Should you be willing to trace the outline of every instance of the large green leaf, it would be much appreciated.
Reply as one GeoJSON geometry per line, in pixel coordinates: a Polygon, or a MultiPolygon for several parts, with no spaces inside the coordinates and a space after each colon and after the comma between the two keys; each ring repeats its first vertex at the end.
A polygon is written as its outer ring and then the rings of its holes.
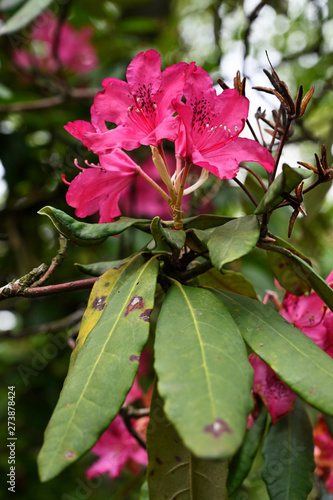
{"type": "Polygon", "coordinates": [[[0,29],[0,35],[3,35],[15,32],[19,30],[28,24],[43,12],[52,2],[52,0],[27,0],[24,4],[0,29]]]}
{"type": "Polygon", "coordinates": [[[278,175],[271,185],[270,185],[255,211],[256,214],[261,214],[279,205],[284,199],[281,195],[284,193],[289,193],[301,183],[305,179],[311,176],[312,172],[308,170],[299,168],[293,169],[286,164],[283,164],[282,173],[278,175]]]}
{"type": "Polygon", "coordinates": [[[144,259],[141,253],[124,262],[116,269],[111,269],[103,274],[94,285],[90,294],[88,304],[82,319],[79,333],[77,337],[75,347],[71,354],[69,370],[71,370],[82,346],[86,340],[88,335],[93,329],[103,315],[107,305],[118,291],[128,277],[140,268],[144,263],[144,259]]]}
{"type": "Polygon", "coordinates": [[[149,461],[147,474],[149,490],[149,500],[175,499],[184,500],[222,500],[227,499],[226,483],[227,467],[227,462],[201,459],[194,456],[184,445],[176,430],[168,420],[163,409],[163,402],[154,389],[151,405],[150,418],[147,430],[147,448],[149,461]]]}
{"type": "Polygon", "coordinates": [[[333,395],[331,389],[333,385],[333,359],[323,351],[309,338],[286,320],[272,308],[247,297],[227,292],[214,290],[231,314],[246,342],[256,354],[269,364],[272,368],[290,388],[311,405],[333,416],[333,395]]]}
{"type": "Polygon", "coordinates": [[[265,246],[265,249],[276,252],[281,253],[289,258],[289,261],[292,269],[303,281],[307,281],[315,291],[318,295],[326,304],[333,312],[333,290],[323,278],[315,272],[313,268],[306,262],[301,258],[293,253],[288,249],[269,244],[265,246]]]}
{"type": "Polygon", "coordinates": [[[312,432],[312,426],[306,413],[299,401],[296,401],[294,410],[286,416],[270,427],[263,449],[263,454],[265,461],[262,471],[262,476],[266,484],[271,500],[306,500],[312,488],[312,478],[315,466],[313,454],[314,446],[312,432]]]}
{"type": "Polygon", "coordinates": [[[149,336],[149,317],[153,307],[158,265],[157,259],[153,258],[131,275],[117,291],[103,310],[103,315],[90,333],[74,364],[66,380],[58,402],[45,433],[45,441],[38,458],[40,476],[42,481],[50,479],[92,447],[100,435],[115,417],[131,387],[139,365],[140,354],[149,336]]]}
{"type": "Polygon", "coordinates": [[[149,223],[149,221],[144,219],[134,219],[126,217],[122,217],[118,221],[111,223],[94,224],[77,221],[62,211],[53,207],[47,206],[38,211],[38,213],[49,217],[56,229],[68,239],[79,246],[89,246],[98,244],[104,241],[110,236],[114,236],[120,234],[131,226],[149,223]]]}
{"type": "Polygon", "coordinates": [[[244,441],[240,449],[232,459],[229,464],[229,473],[227,482],[228,494],[231,495],[237,490],[247,476],[251,468],[254,459],[259,447],[265,429],[267,417],[267,412],[266,408],[263,404],[258,415],[251,428],[246,433],[244,441]]]}
{"type": "Polygon", "coordinates": [[[252,385],[252,370],[248,361],[245,346],[237,328],[225,307],[221,307],[221,303],[210,291],[200,288],[183,286],[176,281],[166,294],[157,323],[155,345],[155,368],[157,373],[159,391],[165,402],[165,412],[188,448],[196,455],[203,458],[215,458],[224,459],[233,455],[241,444],[245,432],[247,416],[254,404],[250,393],[252,385]]]}
{"type": "Polygon", "coordinates": [[[260,230],[258,221],[256,215],[250,215],[236,219],[235,219],[214,230],[209,239],[208,244],[209,254],[212,263],[219,271],[225,263],[231,262],[249,253],[257,244],[260,234],[260,230]]]}

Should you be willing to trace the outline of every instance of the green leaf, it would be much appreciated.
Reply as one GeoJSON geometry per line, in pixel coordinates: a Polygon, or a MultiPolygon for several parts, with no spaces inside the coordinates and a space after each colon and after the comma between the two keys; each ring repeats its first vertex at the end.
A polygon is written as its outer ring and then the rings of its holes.
{"type": "Polygon", "coordinates": [[[144,263],[144,259],[141,253],[123,263],[118,269],[111,269],[102,275],[98,281],[94,285],[91,291],[87,307],[82,319],[78,336],[77,336],[75,348],[72,352],[70,360],[69,371],[71,370],[82,346],[90,333],[103,315],[107,305],[118,291],[128,277],[139,269],[144,263]]]}
{"type": "Polygon", "coordinates": [[[306,413],[299,401],[295,401],[295,407],[293,411],[270,427],[263,449],[263,454],[265,461],[262,471],[262,476],[266,484],[271,500],[306,500],[313,486],[312,480],[315,464],[313,455],[314,447],[312,432],[312,426],[306,413]]]}
{"type": "Polygon", "coordinates": [[[229,470],[227,483],[228,493],[231,496],[239,487],[247,476],[251,468],[254,459],[259,447],[266,426],[267,416],[266,406],[262,405],[260,412],[253,424],[250,430],[247,431],[242,445],[240,449],[232,459],[229,464],[229,470]]]}
{"type": "Polygon", "coordinates": [[[140,354],[149,336],[149,317],[153,307],[158,266],[157,258],[152,258],[129,277],[108,302],[100,319],[92,330],[79,353],[72,369],[66,379],[56,407],[46,430],[44,443],[38,458],[40,476],[42,481],[49,480],[91,448],[117,414],[131,387],[139,365],[140,354]]]}
{"type": "Polygon", "coordinates": [[[155,241],[155,249],[159,241],[165,241],[172,248],[180,250],[184,247],[185,243],[186,235],[183,230],[177,230],[163,227],[161,222],[160,217],[156,216],[151,223],[151,232],[153,237],[155,241]]]}
{"type": "Polygon", "coordinates": [[[224,224],[233,220],[235,218],[233,217],[222,216],[210,214],[202,214],[204,215],[199,215],[192,217],[183,219],[183,223],[184,229],[195,228],[205,230],[212,227],[216,227],[224,224]]]}
{"type": "Polygon", "coordinates": [[[213,268],[201,275],[197,279],[197,283],[202,286],[207,287],[221,289],[232,292],[241,294],[256,299],[257,297],[255,290],[251,282],[246,279],[241,273],[236,272],[227,270],[219,271],[213,268]]]}
{"type": "MultiPolygon", "coordinates": [[[[298,295],[299,296],[309,292],[311,288],[311,286],[308,281],[302,279],[293,269],[293,262],[289,256],[278,252],[267,251],[267,260],[274,275],[279,282],[281,286],[294,295],[298,295]]],[[[292,254],[297,255],[304,260],[308,260],[287,242],[280,238],[274,236],[275,241],[274,245],[277,245],[290,251],[292,254]]],[[[309,260],[307,264],[311,264],[309,260]]]]}
{"type": "Polygon", "coordinates": [[[0,35],[3,35],[15,32],[19,30],[28,24],[42,13],[52,2],[52,0],[27,0],[24,4],[8,21],[4,23],[0,29],[0,35]]]}
{"type": "Polygon", "coordinates": [[[310,265],[297,255],[294,254],[287,249],[278,247],[274,245],[267,245],[265,249],[280,253],[289,257],[292,270],[304,281],[307,281],[312,287],[318,295],[333,312],[333,290],[323,278],[315,272],[313,268],[310,265]]]}
{"type": "Polygon", "coordinates": [[[323,412],[333,415],[333,395],[331,389],[333,385],[333,359],[323,351],[309,338],[286,320],[272,308],[247,297],[227,292],[213,290],[227,308],[237,325],[244,339],[251,349],[270,366],[291,389],[307,402],[323,412]]]}
{"type": "Polygon", "coordinates": [[[270,185],[255,211],[254,214],[261,214],[266,212],[270,209],[279,205],[284,199],[281,195],[284,193],[289,193],[301,183],[305,179],[312,175],[311,171],[301,168],[293,169],[286,164],[283,164],[282,173],[278,175],[271,185],[270,185]]]}
{"type": "Polygon", "coordinates": [[[227,498],[226,486],[227,462],[200,459],[194,456],[184,445],[176,430],[168,420],[163,409],[163,403],[155,388],[151,403],[150,418],[147,430],[147,448],[149,461],[147,474],[149,490],[149,500],[174,499],[178,498],[184,500],[222,500],[227,498]]]}
{"type": "Polygon", "coordinates": [[[188,448],[198,457],[224,459],[233,455],[241,444],[245,432],[247,416],[253,405],[251,394],[253,372],[249,364],[244,343],[235,324],[227,311],[210,291],[204,289],[186,286],[176,282],[166,294],[157,323],[155,337],[155,367],[158,378],[158,386],[161,396],[165,401],[165,412],[188,448]]]}
{"type": "Polygon", "coordinates": [[[225,263],[231,262],[249,253],[257,244],[260,234],[260,230],[258,221],[256,215],[250,215],[236,219],[235,219],[214,230],[211,235],[208,244],[209,254],[212,263],[219,271],[225,263]]]}
{"type": "Polygon", "coordinates": [[[102,275],[111,269],[117,269],[124,265],[129,259],[128,256],[127,258],[119,260],[99,262],[85,265],[78,263],[73,264],[82,272],[91,276],[97,277],[102,275]]]}
{"type": "Polygon", "coordinates": [[[143,219],[135,219],[124,217],[120,218],[117,222],[110,223],[94,224],[77,221],[62,211],[53,207],[47,206],[38,211],[38,213],[49,217],[56,229],[68,239],[79,246],[88,246],[100,244],[110,236],[115,236],[121,233],[130,227],[141,223],[147,223],[150,221],[143,219]]]}

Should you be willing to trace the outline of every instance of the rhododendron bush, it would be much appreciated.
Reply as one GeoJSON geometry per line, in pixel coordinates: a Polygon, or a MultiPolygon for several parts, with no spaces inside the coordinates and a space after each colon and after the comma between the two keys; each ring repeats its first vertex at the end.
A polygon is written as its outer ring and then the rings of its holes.
{"type": "MultiPolygon", "coordinates": [[[[324,280],[306,255],[278,234],[271,220],[281,208],[291,206],[288,236],[306,214],[302,199],[333,178],[324,144],[313,166],[301,160],[290,165],[281,161],[282,150],[293,135],[294,125],[304,116],[314,93],[314,86],[292,93],[267,59],[267,86],[256,86],[258,96],[269,94],[276,98],[276,108],[271,117],[259,108],[254,126],[244,79],[238,71],[232,83],[212,78],[197,62],[181,62],[162,68],[160,53],[153,49],[139,52],[128,65],[125,80],[107,76],[90,104],[90,122],[80,117],[63,125],[70,139],[75,138],[81,155],[62,173],[69,213],[49,204],[38,211],[58,233],[63,246],[49,268],[42,267],[0,289],[3,297],[32,296],[87,288],[91,289],[71,355],[66,379],[46,430],[37,461],[41,482],[50,481],[90,451],[96,457],[85,473],[88,480],[104,474],[115,480],[125,469],[142,478],[141,499],[238,499],[258,451],[262,450],[262,476],[270,499],[306,499],[320,479],[333,494],[333,443],[332,439],[333,395],[333,273],[324,280]],[[44,283],[64,261],[65,245],[91,248],[91,260],[78,265],[87,276],[82,280],[46,287],[44,283]],[[262,265],[268,266],[277,287],[262,298],[235,263],[248,259],[256,251],[262,265]],[[234,181],[239,186],[238,196],[248,198],[247,213],[222,214],[215,198],[215,183],[234,181]],[[123,235],[143,234],[142,245],[124,245],[120,259],[93,260],[94,248],[108,240],[111,246],[123,235]],[[243,182],[244,171],[252,181],[243,182]]],[[[78,74],[98,63],[84,30],[75,40],[87,45],[86,60],[67,57],[70,53],[59,51],[59,61],[52,60],[48,39],[55,27],[51,18],[44,17],[45,25],[41,24],[33,35],[47,47],[45,55],[34,61],[30,53],[16,50],[13,61],[27,70],[32,63],[39,71],[54,72],[59,62],[78,74]]],[[[70,25],[65,24],[59,43],[75,47],[70,25]]]]}

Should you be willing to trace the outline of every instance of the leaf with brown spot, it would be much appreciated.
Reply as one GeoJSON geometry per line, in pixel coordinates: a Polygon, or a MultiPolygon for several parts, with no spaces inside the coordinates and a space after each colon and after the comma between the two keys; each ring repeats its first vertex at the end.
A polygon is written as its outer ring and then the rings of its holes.
{"type": "Polygon", "coordinates": [[[236,325],[227,310],[211,292],[205,289],[182,285],[177,282],[167,292],[157,322],[155,337],[155,368],[158,378],[158,389],[165,402],[165,412],[188,448],[197,456],[209,459],[226,459],[233,456],[242,442],[246,429],[247,416],[254,404],[251,394],[253,371],[249,363],[244,342],[236,325]]]}
{"type": "Polygon", "coordinates": [[[149,461],[147,474],[149,493],[149,500],[162,500],[181,499],[210,500],[227,498],[226,486],[227,470],[227,463],[223,461],[201,459],[195,456],[186,448],[177,432],[165,415],[163,408],[163,403],[155,388],[152,397],[150,412],[150,419],[147,430],[147,448],[149,461]]]}
{"type": "Polygon", "coordinates": [[[87,307],[82,319],[79,333],[76,341],[76,345],[72,353],[70,361],[69,372],[72,368],[79,352],[86,340],[90,332],[98,322],[102,315],[104,309],[107,304],[117,292],[119,288],[131,274],[137,270],[144,262],[143,254],[139,254],[129,259],[118,269],[113,268],[104,273],[94,285],[91,291],[87,307]]]}
{"type": "Polygon", "coordinates": [[[64,453],[68,450],[75,450],[76,455],[70,462],[74,462],[94,445],[99,437],[118,413],[133,383],[140,363],[129,360],[131,356],[139,356],[149,337],[149,324],[143,321],[138,321],[140,310],[133,311],[130,316],[124,317],[126,306],[135,294],[142,297],[147,307],[153,308],[154,304],[156,283],[159,266],[157,258],[153,257],[145,263],[123,281],[121,285],[115,284],[99,319],[93,326],[84,343],[85,349],[80,349],[74,364],[65,381],[59,400],[46,430],[44,443],[38,458],[40,476],[42,481],[51,479],[69,465],[69,461],[64,458],[64,453]]]}
{"type": "Polygon", "coordinates": [[[141,297],[137,295],[135,295],[135,296],[131,298],[126,308],[126,310],[124,314],[125,318],[127,316],[134,311],[139,309],[140,310],[144,308],[144,299],[141,297]]]}

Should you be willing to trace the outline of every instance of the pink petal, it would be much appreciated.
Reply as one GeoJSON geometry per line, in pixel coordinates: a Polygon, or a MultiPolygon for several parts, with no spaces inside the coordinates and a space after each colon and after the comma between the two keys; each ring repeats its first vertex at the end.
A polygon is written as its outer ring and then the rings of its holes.
{"type": "Polygon", "coordinates": [[[114,123],[117,125],[123,125],[128,123],[128,108],[135,104],[133,97],[130,92],[130,89],[128,83],[114,78],[107,78],[102,83],[105,90],[97,93],[94,100],[95,109],[99,116],[103,118],[106,121],[114,123]]]}
{"type": "Polygon", "coordinates": [[[254,370],[253,392],[259,395],[265,404],[271,416],[273,425],[278,419],[288,414],[293,408],[294,401],[296,398],[296,394],[288,387],[282,381],[268,365],[255,354],[251,354],[249,360],[254,370]]]}
{"type": "Polygon", "coordinates": [[[85,217],[100,211],[100,222],[110,222],[120,214],[118,203],[121,193],[126,186],[136,177],[137,166],[122,150],[115,150],[111,154],[102,156],[100,158],[101,167],[94,167],[86,169],[77,176],[71,183],[67,192],[66,199],[67,203],[76,209],[75,212],[78,217],[85,217]]]}
{"type": "Polygon", "coordinates": [[[68,122],[64,127],[64,129],[70,133],[73,136],[78,139],[82,141],[83,137],[86,132],[95,132],[95,127],[89,122],[81,120],[77,120],[73,122],[68,122]]]}
{"type": "Polygon", "coordinates": [[[123,148],[130,151],[140,146],[140,140],[146,136],[144,132],[133,127],[118,126],[117,128],[109,130],[104,133],[87,132],[84,136],[82,141],[84,145],[98,155],[106,154],[110,152],[115,148],[123,148]]]}
{"type": "Polygon", "coordinates": [[[210,171],[221,179],[231,179],[237,175],[239,168],[239,163],[244,162],[256,162],[262,165],[268,172],[272,171],[274,164],[274,159],[268,150],[255,141],[248,139],[238,137],[216,150],[211,149],[201,154],[194,149],[193,156],[193,162],[210,171]]]}
{"type": "Polygon", "coordinates": [[[140,95],[143,89],[149,90],[149,94],[156,94],[160,88],[161,80],[161,55],[155,50],[151,49],[145,52],[142,52],[136,55],[127,68],[126,77],[130,90],[131,94],[140,95]]]}

